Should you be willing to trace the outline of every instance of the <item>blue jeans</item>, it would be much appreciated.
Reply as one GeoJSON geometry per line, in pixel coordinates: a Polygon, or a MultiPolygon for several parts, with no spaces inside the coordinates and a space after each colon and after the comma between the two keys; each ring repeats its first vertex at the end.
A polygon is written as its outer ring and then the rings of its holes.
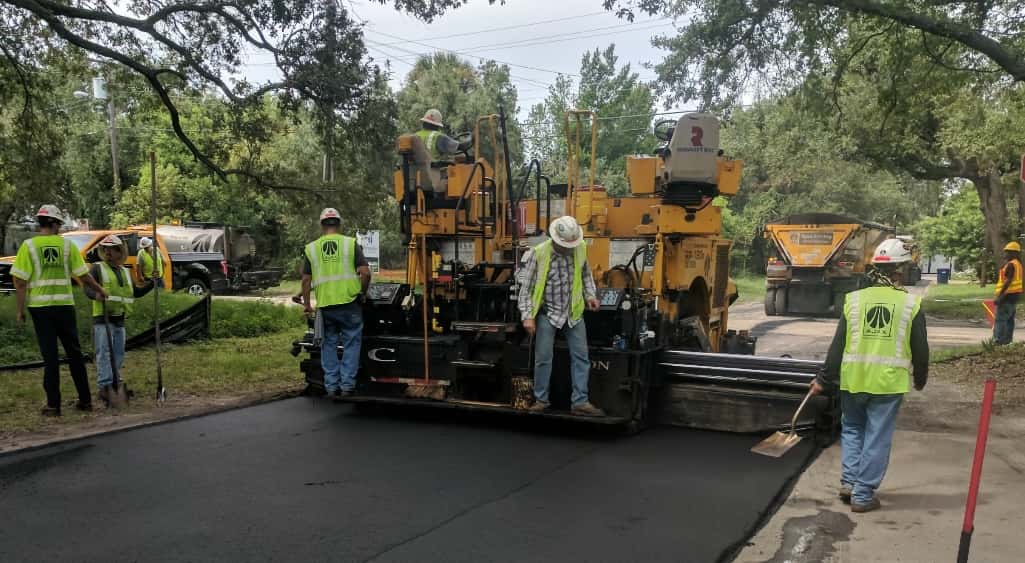
{"type": "Polygon", "coordinates": [[[356,375],[359,367],[362,331],[363,327],[362,310],[358,303],[353,302],[348,304],[328,307],[320,309],[323,323],[323,333],[321,347],[321,363],[324,374],[324,387],[328,393],[340,390],[352,391],[356,384],[356,375]],[[343,349],[342,359],[339,363],[337,350],[340,338],[343,349]]]}
{"type": "Polygon", "coordinates": [[[1000,305],[997,306],[993,330],[993,337],[995,344],[1002,345],[1011,343],[1013,339],[1013,334],[1015,326],[1015,316],[1018,299],[1018,295],[1005,295],[1000,305]]]}
{"type": "Polygon", "coordinates": [[[100,323],[93,325],[93,343],[97,376],[97,383],[99,387],[113,385],[113,372],[111,368],[111,353],[107,333],[109,327],[114,348],[113,352],[114,362],[120,375],[123,362],[125,349],[125,328],[117,326],[100,323]]]}
{"type": "MultiPolygon", "coordinates": [[[[567,342],[571,358],[572,395],[571,400],[573,407],[588,403],[589,360],[586,329],[583,319],[573,327],[569,327],[568,321],[562,328],[567,342]]],[[[534,393],[536,401],[549,403],[549,385],[552,368],[555,336],[559,329],[555,328],[544,314],[540,314],[536,319],[534,377],[534,393]]]]}
{"type": "Polygon", "coordinates": [[[883,479],[887,469],[898,410],[904,394],[878,395],[841,391],[842,429],[841,437],[842,451],[842,484],[853,487],[852,503],[863,504],[870,502],[883,479]]]}

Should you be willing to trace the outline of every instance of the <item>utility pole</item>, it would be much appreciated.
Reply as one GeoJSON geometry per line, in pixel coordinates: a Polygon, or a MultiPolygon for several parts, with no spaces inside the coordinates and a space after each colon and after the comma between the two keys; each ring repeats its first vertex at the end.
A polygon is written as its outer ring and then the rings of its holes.
{"type": "Polygon", "coordinates": [[[119,198],[121,187],[121,181],[119,167],[119,154],[116,119],[117,115],[115,101],[113,95],[109,92],[106,78],[102,77],[95,77],[92,81],[94,99],[106,102],[108,132],[110,141],[113,178],[113,201],[116,203],[119,198]]]}

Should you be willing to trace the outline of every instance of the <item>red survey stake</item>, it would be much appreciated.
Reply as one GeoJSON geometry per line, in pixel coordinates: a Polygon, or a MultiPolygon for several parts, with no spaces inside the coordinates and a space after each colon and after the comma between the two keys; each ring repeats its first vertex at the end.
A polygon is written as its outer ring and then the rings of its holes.
{"type": "Polygon", "coordinates": [[[979,423],[975,450],[971,473],[969,489],[957,558],[958,563],[967,563],[972,534],[974,530],[974,518],[989,428],[996,385],[995,379],[990,378],[985,381],[984,393],[979,423]]]}

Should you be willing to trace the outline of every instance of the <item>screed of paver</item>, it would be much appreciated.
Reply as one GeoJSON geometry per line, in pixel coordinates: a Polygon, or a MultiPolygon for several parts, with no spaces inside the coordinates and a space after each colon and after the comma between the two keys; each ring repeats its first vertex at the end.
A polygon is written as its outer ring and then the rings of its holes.
{"type": "Polygon", "coordinates": [[[472,424],[444,419],[353,415],[351,408],[300,398],[0,457],[0,488],[4,517],[0,538],[4,561],[626,561],[712,562],[744,539],[813,452],[808,440],[780,460],[750,454],[757,437],[658,428],[625,438],[594,437],[591,433],[522,431],[513,424],[472,424]]]}

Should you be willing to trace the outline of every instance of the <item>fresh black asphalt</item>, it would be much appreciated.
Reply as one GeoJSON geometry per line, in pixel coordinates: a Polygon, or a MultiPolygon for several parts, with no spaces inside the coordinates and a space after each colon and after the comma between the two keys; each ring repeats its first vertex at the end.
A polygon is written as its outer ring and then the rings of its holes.
{"type": "Polygon", "coordinates": [[[520,422],[454,418],[396,416],[390,411],[368,415],[318,399],[296,398],[229,412],[82,440],[39,450],[0,456],[0,559],[4,561],[281,561],[470,562],[503,561],[714,562],[740,543],[812,453],[809,439],[779,460],[748,453],[759,437],[659,428],[628,437],[603,436],[570,428],[523,429],[520,422]]]}

